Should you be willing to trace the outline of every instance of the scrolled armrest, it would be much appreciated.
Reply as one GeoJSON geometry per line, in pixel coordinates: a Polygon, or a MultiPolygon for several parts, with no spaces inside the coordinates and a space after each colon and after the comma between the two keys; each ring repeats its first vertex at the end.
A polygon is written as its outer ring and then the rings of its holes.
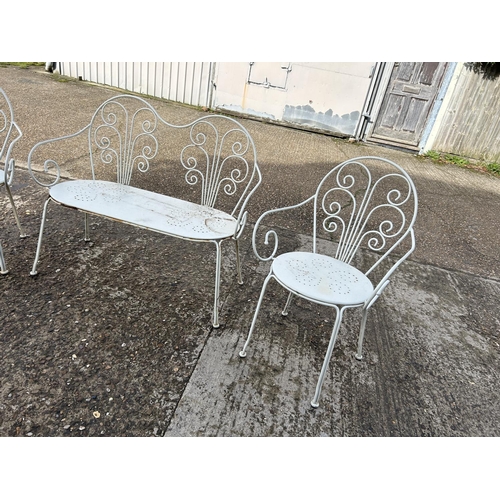
{"type": "Polygon", "coordinates": [[[270,244],[270,239],[274,240],[274,247],[271,253],[268,257],[264,257],[260,255],[257,249],[256,239],[258,230],[261,223],[264,218],[272,214],[297,208],[303,206],[315,198],[312,195],[311,197],[296,205],[284,207],[279,208],[270,210],[265,212],[260,216],[255,225],[252,236],[252,245],[254,253],[258,259],[265,262],[274,259],[278,249],[279,244],[278,235],[274,229],[271,229],[266,232],[264,242],[265,246],[270,244]]]}
{"type": "Polygon", "coordinates": [[[46,187],[50,187],[58,183],[61,177],[61,169],[57,161],[53,159],[45,159],[43,163],[43,173],[51,175],[55,177],[52,181],[44,181],[38,178],[36,174],[40,173],[32,168],[33,161],[32,160],[37,149],[45,145],[72,138],[81,134],[89,128],[89,125],[83,129],[73,134],[57,138],[45,140],[34,145],[28,156],[28,171],[35,182],[41,186],[46,187]]]}
{"type": "Polygon", "coordinates": [[[17,132],[17,136],[11,141],[9,146],[5,157],[4,172],[4,178],[6,183],[10,186],[12,185],[15,167],[15,160],[11,157],[13,148],[15,144],[23,135],[20,129],[16,123],[12,121],[12,125],[17,132]]]}

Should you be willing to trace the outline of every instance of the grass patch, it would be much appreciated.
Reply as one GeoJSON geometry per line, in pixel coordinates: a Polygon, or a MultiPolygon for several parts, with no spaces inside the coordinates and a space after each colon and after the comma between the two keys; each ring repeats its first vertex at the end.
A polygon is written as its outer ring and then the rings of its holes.
{"type": "Polygon", "coordinates": [[[34,66],[45,66],[45,62],[0,62],[0,67],[15,66],[22,68],[28,68],[34,66]]]}
{"type": "Polygon", "coordinates": [[[500,175],[500,164],[498,163],[491,163],[485,166],[489,172],[499,175],[500,175]]]}
{"type": "Polygon", "coordinates": [[[492,174],[496,176],[500,176],[500,163],[490,163],[482,162],[451,154],[430,150],[422,155],[424,157],[432,160],[437,163],[444,164],[453,164],[462,167],[492,174]]]}

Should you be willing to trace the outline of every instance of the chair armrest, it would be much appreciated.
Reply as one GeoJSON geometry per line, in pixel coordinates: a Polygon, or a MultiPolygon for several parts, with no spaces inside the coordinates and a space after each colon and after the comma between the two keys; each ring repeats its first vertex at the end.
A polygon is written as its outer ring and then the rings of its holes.
{"type": "Polygon", "coordinates": [[[252,244],[254,253],[258,259],[265,262],[274,259],[275,256],[278,249],[278,236],[275,230],[271,229],[266,232],[264,243],[265,245],[269,245],[269,239],[271,236],[274,240],[274,247],[270,256],[266,257],[262,257],[259,253],[257,249],[256,240],[257,232],[261,223],[263,219],[269,215],[301,207],[302,206],[313,200],[315,196],[314,195],[298,204],[291,206],[283,207],[275,209],[270,210],[265,212],[260,216],[255,225],[252,236],[252,244]]]}
{"type": "MultiPolygon", "coordinates": [[[[367,299],[366,304],[370,307],[378,298],[389,283],[390,281],[389,279],[394,272],[400,265],[403,261],[404,262],[415,249],[416,244],[415,239],[414,230],[412,227],[409,232],[411,240],[411,248],[402,256],[392,266],[389,270],[384,276],[378,283],[375,287],[372,295],[367,299]]],[[[366,272],[366,276],[374,269],[374,265],[370,270],[366,272]]],[[[382,261],[384,258],[383,256],[378,262],[382,261]]],[[[404,237],[407,238],[408,234],[404,237]]]]}

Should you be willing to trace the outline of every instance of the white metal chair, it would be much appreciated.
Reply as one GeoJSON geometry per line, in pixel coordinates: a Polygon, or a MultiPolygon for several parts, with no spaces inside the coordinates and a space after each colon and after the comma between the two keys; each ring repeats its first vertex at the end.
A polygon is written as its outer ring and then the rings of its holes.
{"type": "MultiPolygon", "coordinates": [[[[14,202],[10,188],[12,184],[15,166],[15,162],[11,155],[14,144],[22,137],[22,133],[14,119],[14,115],[12,106],[4,90],[0,87],[0,163],[4,164],[0,168],[0,188],[5,187],[8,196],[13,209],[15,219],[20,232],[20,237],[23,238],[26,236],[22,228],[14,202]]],[[[0,274],[7,274],[7,270],[1,244],[0,245],[0,274]]]]}
{"type": "Polygon", "coordinates": [[[291,300],[294,295],[315,303],[336,309],[336,318],[311,406],[318,407],[322,386],[345,310],[349,308],[363,308],[356,358],[362,360],[362,346],[368,311],[389,283],[390,276],[415,248],[414,225],[417,213],[418,201],[414,184],[406,172],[392,161],[375,157],[359,157],[343,162],[334,168],[324,177],[313,195],[297,205],[270,210],[261,215],[254,228],[252,242],[255,255],[262,261],[272,261],[269,273],[264,282],[246,341],[240,355],[243,359],[246,353],[269,280],[274,279],[290,293],[282,314],[287,315],[291,300]],[[297,251],[284,253],[276,257],[278,246],[278,237],[275,230],[269,230],[264,237],[266,246],[274,239],[274,249],[269,257],[262,257],[257,250],[257,233],[262,220],[272,214],[306,205],[313,204],[313,235],[312,252],[297,251]],[[332,244],[334,257],[318,253],[318,241],[324,234],[332,244]],[[362,248],[373,251],[363,261],[370,261],[367,270],[356,264],[362,248]],[[376,280],[375,270],[384,277],[376,280]],[[390,260],[389,264],[380,265],[390,260]]]}

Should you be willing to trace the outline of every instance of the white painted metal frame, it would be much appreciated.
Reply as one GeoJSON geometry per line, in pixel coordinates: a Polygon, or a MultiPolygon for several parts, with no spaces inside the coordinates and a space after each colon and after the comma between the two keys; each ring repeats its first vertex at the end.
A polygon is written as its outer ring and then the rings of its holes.
{"type": "MultiPolygon", "coordinates": [[[[27,237],[22,228],[18,214],[10,188],[13,181],[15,166],[15,162],[11,155],[14,144],[22,137],[22,133],[14,118],[13,108],[4,90],[0,87],[0,143],[1,147],[0,152],[0,162],[3,163],[3,169],[0,165],[0,188],[4,186],[12,207],[16,223],[18,227],[21,239],[27,237]]],[[[8,272],[1,244],[0,245],[0,274],[7,274],[8,272]]]]}
{"type": "Polygon", "coordinates": [[[415,249],[414,224],[417,215],[418,201],[414,184],[406,172],[392,161],[375,157],[359,157],[344,162],[331,170],[320,183],[314,195],[297,205],[270,210],[260,216],[254,228],[252,241],[255,254],[261,261],[272,261],[269,273],[264,282],[246,341],[239,355],[245,357],[269,280],[274,279],[290,293],[282,313],[286,317],[293,296],[297,296],[312,302],[334,308],[337,313],[329,344],[311,405],[318,408],[321,390],[345,310],[349,308],[363,308],[356,358],[362,360],[362,347],[368,311],[389,283],[389,278],[399,266],[415,249]],[[311,252],[287,252],[276,257],[278,246],[278,236],[275,230],[270,230],[266,233],[264,242],[267,246],[274,239],[274,246],[270,256],[262,257],[257,249],[257,233],[262,220],[272,214],[301,207],[313,203],[313,247],[311,252]],[[335,243],[336,249],[334,257],[318,253],[319,228],[335,243]],[[376,262],[366,270],[358,269],[361,265],[355,263],[361,248],[366,248],[373,251],[370,256],[376,262]],[[393,251],[397,261],[382,271],[383,277],[377,281],[374,273],[393,251]]]}
{"type": "Polygon", "coordinates": [[[149,103],[137,96],[123,95],[108,99],[97,109],[88,125],[77,133],[59,138],[43,141],[34,146],[28,155],[28,169],[37,183],[50,189],[44,206],[37,249],[31,275],[36,275],[48,205],[50,201],[85,212],[85,240],[89,241],[88,213],[175,237],[193,241],[214,243],[216,247],[215,291],[212,322],[214,327],[219,327],[219,298],[221,266],[221,243],[229,239],[235,240],[238,281],[242,282],[238,243],[247,221],[246,205],[261,181],[254,142],[246,129],[234,119],[217,115],[208,115],[182,126],[171,124],[162,119],[149,103]],[[187,184],[198,188],[198,202],[193,202],[130,186],[133,177],[149,171],[156,158],[162,146],[174,148],[173,139],[168,135],[174,131],[185,131],[178,158],[167,165],[157,165],[168,176],[175,175],[175,170],[184,177],[187,184]],[[43,163],[45,173],[54,173],[55,177],[49,181],[40,179],[33,167],[40,148],[66,139],[75,138],[80,135],[87,136],[92,180],[61,181],[61,168],[55,159],[45,159],[43,163]],[[116,180],[98,180],[98,173],[111,167],[116,169],[116,180]]]}

